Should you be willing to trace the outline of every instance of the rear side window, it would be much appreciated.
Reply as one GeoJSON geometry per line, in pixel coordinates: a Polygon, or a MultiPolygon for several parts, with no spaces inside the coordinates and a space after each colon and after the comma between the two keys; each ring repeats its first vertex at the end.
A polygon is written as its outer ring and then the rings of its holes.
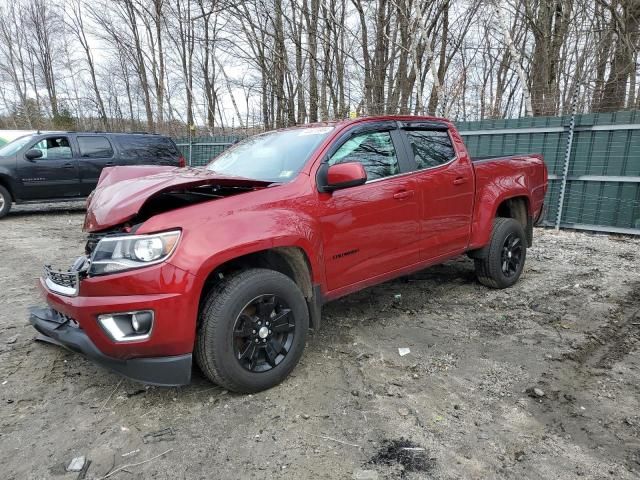
{"type": "Polygon", "coordinates": [[[109,141],[106,137],[98,136],[78,136],[77,139],[80,151],[80,156],[84,158],[107,158],[113,156],[113,149],[109,141]]]}
{"type": "Polygon", "coordinates": [[[411,145],[417,169],[425,169],[435,167],[447,163],[455,158],[455,152],[451,141],[447,131],[432,131],[408,130],[406,133],[411,145]]]}
{"type": "Polygon", "coordinates": [[[350,162],[360,162],[367,173],[367,180],[373,180],[390,176],[395,175],[399,173],[399,166],[398,161],[392,140],[389,132],[371,132],[358,135],[346,141],[332,156],[328,161],[329,165],[350,162]]]}
{"type": "Polygon", "coordinates": [[[165,137],[137,135],[117,137],[117,141],[120,146],[123,157],[159,159],[166,159],[175,160],[179,155],[178,150],[171,140],[165,137]]]}

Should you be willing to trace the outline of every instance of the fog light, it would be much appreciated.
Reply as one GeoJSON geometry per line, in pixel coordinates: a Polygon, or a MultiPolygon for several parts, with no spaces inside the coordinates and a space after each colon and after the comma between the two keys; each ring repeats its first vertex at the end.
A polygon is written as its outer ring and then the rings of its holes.
{"type": "Polygon", "coordinates": [[[153,311],[149,310],[130,312],[98,315],[98,322],[111,339],[117,342],[139,341],[149,338],[153,327],[154,317],[153,311]]]}

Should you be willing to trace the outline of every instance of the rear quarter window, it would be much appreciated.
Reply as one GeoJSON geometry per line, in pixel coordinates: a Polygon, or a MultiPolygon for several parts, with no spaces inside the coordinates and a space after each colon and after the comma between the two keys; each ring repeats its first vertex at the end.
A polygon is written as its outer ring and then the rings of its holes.
{"type": "Polygon", "coordinates": [[[123,157],[140,158],[158,159],[177,160],[179,153],[174,143],[169,139],[165,137],[151,136],[128,136],[118,137],[117,140],[123,157]]]}

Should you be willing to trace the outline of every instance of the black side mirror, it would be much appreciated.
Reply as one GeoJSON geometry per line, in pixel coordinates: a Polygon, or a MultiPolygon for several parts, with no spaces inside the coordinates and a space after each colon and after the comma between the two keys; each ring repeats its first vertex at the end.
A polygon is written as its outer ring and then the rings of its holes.
{"type": "Polygon", "coordinates": [[[43,155],[42,151],[37,149],[30,149],[25,153],[25,157],[29,160],[33,160],[39,158],[41,158],[43,155]]]}

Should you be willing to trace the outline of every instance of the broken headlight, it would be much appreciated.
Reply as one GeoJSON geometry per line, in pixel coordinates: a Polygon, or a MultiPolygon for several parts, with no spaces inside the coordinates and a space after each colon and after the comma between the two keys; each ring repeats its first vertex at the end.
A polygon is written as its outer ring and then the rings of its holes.
{"type": "Polygon", "coordinates": [[[165,232],[155,234],[103,237],[96,246],[91,257],[90,275],[96,275],[120,272],[121,271],[144,267],[162,262],[170,256],[175,249],[180,237],[180,230],[165,232]]]}

